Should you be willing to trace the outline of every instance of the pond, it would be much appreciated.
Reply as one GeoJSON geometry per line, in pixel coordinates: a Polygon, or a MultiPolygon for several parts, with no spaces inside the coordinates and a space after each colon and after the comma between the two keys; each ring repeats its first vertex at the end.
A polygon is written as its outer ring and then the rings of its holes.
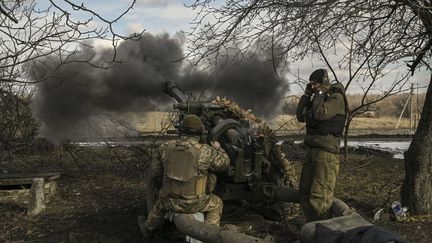
{"type": "Polygon", "coordinates": [[[365,147],[370,148],[377,149],[390,152],[393,154],[394,158],[400,159],[404,159],[404,157],[403,153],[408,150],[411,141],[410,137],[406,139],[398,139],[397,141],[393,140],[359,140],[354,140],[348,141],[348,146],[353,147],[365,147]]]}
{"type": "MultiPolygon", "coordinates": [[[[348,142],[348,147],[352,147],[357,148],[362,147],[376,149],[392,153],[394,158],[400,159],[404,159],[403,153],[408,150],[409,146],[411,142],[411,138],[364,138],[360,139],[352,138],[348,142]]],[[[293,142],[297,144],[304,142],[301,140],[297,140],[293,142]]],[[[343,141],[341,141],[341,147],[343,147],[343,141]]],[[[279,141],[282,142],[284,141],[279,141]]]]}

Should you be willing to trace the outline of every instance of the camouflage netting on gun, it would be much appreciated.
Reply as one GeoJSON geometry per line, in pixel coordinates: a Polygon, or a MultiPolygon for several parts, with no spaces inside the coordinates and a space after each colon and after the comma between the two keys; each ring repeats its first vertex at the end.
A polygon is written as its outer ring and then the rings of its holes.
{"type": "Polygon", "coordinates": [[[267,126],[265,122],[256,117],[250,110],[246,110],[242,109],[239,105],[232,101],[226,98],[221,98],[218,95],[211,103],[223,106],[226,110],[232,117],[234,119],[241,121],[249,121],[251,126],[251,134],[257,137],[270,137],[275,136],[274,132],[267,126]]]}
{"type": "MultiPolygon", "coordinates": [[[[249,110],[244,110],[236,103],[226,98],[217,97],[211,101],[212,103],[223,106],[227,112],[231,115],[232,118],[241,121],[249,121],[250,125],[250,134],[258,138],[262,138],[265,145],[265,152],[269,160],[279,165],[284,174],[286,186],[298,188],[299,182],[299,177],[294,165],[285,158],[285,154],[281,151],[281,147],[277,144],[278,140],[273,130],[264,122],[258,118],[249,110]]],[[[285,220],[290,220],[300,213],[299,204],[291,203],[284,203],[280,213],[285,220]]]]}
{"type": "Polygon", "coordinates": [[[274,132],[267,124],[255,116],[250,110],[246,110],[242,109],[239,105],[232,101],[226,98],[220,98],[219,96],[212,100],[212,103],[223,106],[230,115],[235,119],[241,121],[249,121],[250,125],[250,134],[258,138],[263,138],[266,146],[265,151],[270,161],[274,161],[279,164],[286,177],[287,182],[288,186],[292,187],[296,187],[298,184],[298,176],[295,170],[293,165],[285,158],[285,154],[281,150],[279,145],[277,145],[277,141],[278,141],[274,132]]]}
{"type": "Polygon", "coordinates": [[[229,113],[233,116],[233,118],[241,120],[247,120],[259,123],[261,120],[256,117],[250,110],[246,110],[242,109],[239,105],[225,97],[221,99],[218,95],[216,98],[212,100],[212,103],[215,104],[219,105],[224,106],[229,113]]]}

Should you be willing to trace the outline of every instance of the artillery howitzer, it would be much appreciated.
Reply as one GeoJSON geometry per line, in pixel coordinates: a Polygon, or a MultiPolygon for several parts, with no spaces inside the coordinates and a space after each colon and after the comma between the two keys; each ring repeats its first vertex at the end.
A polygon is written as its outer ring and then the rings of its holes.
{"type": "Polygon", "coordinates": [[[183,118],[189,114],[194,114],[198,116],[204,125],[205,132],[201,140],[207,143],[218,140],[222,147],[227,153],[230,159],[230,165],[226,174],[222,175],[218,175],[218,183],[214,192],[224,200],[236,200],[241,199],[266,201],[271,200],[297,202],[298,195],[296,190],[288,188],[284,184],[285,180],[280,161],[274,161],[269,158],[275,146],[275,141],[270,141],[270,137],[253,135],[251,131],[256,125],[253,121],[236,117],[223,105],[215,103],[211,101],[192,101],[187,99],[185,95],[181,92],[174,82],[166,82],[164,91],[178,102],[172,106],[179,112],[178,118],[174,125],[177,129],[183,118]]]}
{"type": "MultiPolygon", "coordinates": [[[[232,200],[268,201],[298,202],[298,191],[294,189],[284,186],[284,177],[279,163],[271,160],[269,156],[275,143],[265,136],[255,136],[250,130],[257,125],[255,121],[248,119],[239,119],[223,105],[207,101],[189,101],[173,82],[166,82],[164,91],[178,102],[172,106],[179,112],[177,119],[174,123],[174,127],[178,129],[185,116],[189,114],[195,114],[201,119],[205,130],[201,138],[201,143],[209,143],[213,141],[218,141],[229,156],[230,164],[228,171],[224,174],[218,175],[218,180],[213,192],[220,197],[223,201],[232,200]]],[[[188,235],[206,242],[272,242],[267,239],[262,240],[251,236],[209,225],[204,224],[182,214],[178,215],[167,214],[167,217],[171,219],[180,231],[188,235]]],[[[150,181],[148,185],[147,206],[149,212],[153,207],[157,198],[160,186],[160,181],[150,181]]]]}

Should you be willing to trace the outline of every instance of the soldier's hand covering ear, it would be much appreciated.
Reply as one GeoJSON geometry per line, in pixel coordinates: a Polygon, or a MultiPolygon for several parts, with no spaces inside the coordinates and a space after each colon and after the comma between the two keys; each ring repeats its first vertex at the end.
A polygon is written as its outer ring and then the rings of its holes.
{"type": "Polygon", "coordinates": [[[312,87],[310,83],[309,82],[306,86],[305,91],[304,95],[305,93],[305,95],[310,97],[311,95],[312,97],[313,91],[312,87]]]}
{"type": "Polygon", "coordinates": [[[315,95],[319,94],[323,94],[325,92],[321,89],[323,88],[317,87],[314,89],[314,93],[315,95]]]}
{"type": "Polygon", "coordinates": [[[331,85],[328,83],[323,83],[321,84],[315,88],[315,93],[320,94],[325,93],[329,90],[331,85]]]}

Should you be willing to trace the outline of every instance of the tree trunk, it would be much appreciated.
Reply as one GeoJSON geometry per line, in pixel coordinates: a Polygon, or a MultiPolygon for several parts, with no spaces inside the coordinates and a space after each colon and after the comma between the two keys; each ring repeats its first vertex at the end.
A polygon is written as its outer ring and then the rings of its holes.
{"type": "Polygon", "coordinates": [[[427,92],[421,117],[413,139],[408,150],[404,153],[405,161],[405,179],[401,189],[401,198],[403,206],[408,206],[411,213],[416,215],[421,214],[432,214],[432,72],[431,74],[431,80],[427,92]]]}

